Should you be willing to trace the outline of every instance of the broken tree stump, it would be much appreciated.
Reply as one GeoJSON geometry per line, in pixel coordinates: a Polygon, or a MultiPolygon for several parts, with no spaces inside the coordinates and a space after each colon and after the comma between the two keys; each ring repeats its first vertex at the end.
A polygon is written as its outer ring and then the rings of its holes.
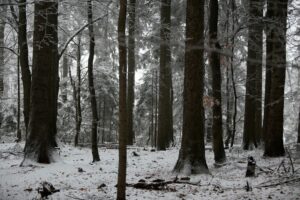
{"type": "Polygon", "coordinates": [[[253,157],[251,156],[249,156],[248,159],[247,169],[246,173],[246,177],[254,177],[255,175],[256,162],[255,161],[253,157]]]}

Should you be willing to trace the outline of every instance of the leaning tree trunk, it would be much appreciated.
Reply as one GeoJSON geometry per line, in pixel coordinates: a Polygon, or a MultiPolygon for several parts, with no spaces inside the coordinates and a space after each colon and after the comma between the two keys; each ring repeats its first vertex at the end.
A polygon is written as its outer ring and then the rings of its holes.
{"type": "Polygon", "coordinates": [[[224,162],[226,158],[225,153],[223,141],[222,113],[221,86],[221,79],[220,56],[218,52],[220,50],[220,46],[218,42],[218,0],[210,0],[210,4],[209,9],[210,7],[209,30],[209,39],[210,47],[212,48],[212,52],[210,52],[209,61],[212,71],[212,86],[214,102],[213,109],[213,122],[212,126],[213,144],[213,148],[215,160],[216,163],[220,163],[224,162]]]}
{"type": "Polygon", "coordinates": [[[33,159],[40,163],[50,163],[51,159],[51,151],[53,150],[55,142],[54,122],[53,121],[55,113],[53,112],[53,108],[56,104],[56,87],[58,75],[58,39],[57,34],[58,12],[58,3],[56,2],[40,1],[42,2],[35,2],[34,23],[33,50],[32,82],[30,96],[31,100],[30,107],[30,111],[29,133],[27,140],[25,151],[25,159],[33,159]]]}
{"type": "Polygon", "coordinates": [[[267,3],[268,9],[267,14],[267,18],[270,20],[267,25],[267,44],[271,48],[267,49],[267,57],[272,57],[267,59],[267,65],[271,67],[271,74],[270,101],[270,109],[267,118],[267,122],[269,125],[266,131],[265,146],[265,151],[263,155],[273,157],[283,156],[285,153],[283,142],[284,101],[285,71],[286,73],[286,36],[287,14],[287,8],[288,0],[268,0],[267,3]]]}
{"type": "Polygon", "coordinates": [[[129,28],[128,45],[128,92],[127,96],[128,108],[127,112],[128,118],[128,132],[127,143],[128,145],[132,145],[134,141],[135,135],[135,133],[133,127],[133,118],[134,98],[135,94],[134,93],[135,72],[135,20],[136,16],[135,12],[136,8],[136,0],[130,0],[129,3],[129,7],[128,11],[129,15],[128,24],[129,28]]]}
{"type": "Polygon", "coordinates": [[[26,8],[26,0],[20,0],[19,3],[19,14],[18,35],[18,41],[20,49],[20,64],[22,77],[23,89],[23,110],[26,133],[27,136],[29,119],[30,107],[30,100],[31,78],[31,74],[29,66],[28,57],[27,33],[27,29],[26,8]]]}
{"type": "Polygon", "coordinates": [[[183,129],[182,142],[178,160],[174,169],[175,172],[182,172],[188,174],[208,173],[208,169],[205,157],[204,134],[204,117],[203,98],[204,62],[203,58],[204,38],[204,0],[187,0],[186,35],[185,60],[184,81],[184,89],[183,118],[183,129]]]}
{"type": "Polygon", "coordinates": [[[126,64],[126,54],[127,56],[126,47],[126,35],[125,31],[126,27],[127,2],[128,0],[120,0],[119,2],[120,10],[119,8],[118,31],[118,36],[119,58],[119,160],[118,173],[117,196],[118,200],[126,200],[126,163],[127,157],[126,146],[127,132],[128,134],[127,127],[128,127],[127,122],[127,116],[126,93],[126,77],[127,73],[126,64]]]}
{"type": "Polygon", "coordinates": [[[258,135],[257,131],[260,131],[259,124],[261,124],[261,113],[259,117],[260,108],[259,105],[261,100],[256,98],[259,96],[261,97],[261,86],[262,52],[263,47],[262,44],[263,43],[262,36],[262,28],[261,24],[259,20],[263,18],[263,2],[260,0],[251,0],[249,6],[248,34],[248,50],[247,69],[246,90],[245,113],[244,121],[244,125],[243,146],[244,150],[248,150],[253,148],[253,146],[257,147],[257,140],[256,136],[258,135]],[[259,88],[260,90],[260,95],[258,92],[259,88]],[[257,82],[260,81],[260,84],[257,82]],[[255,118],[258,117],[258,119],[255,118]]]}
{"type": "Polygon", "coordinates": [[[171,17],[171,0],[161,0],[161,17],[160,50],[160,58],[159,81],[159,95],[158,124],[157,147],[158,150],[165,150],[170,144],[170,135],[173,135],[173,126],[171,123],[172,119],[171,88],[171,60],[170,39],[171,17]]]}
{"type": "Polygon", "coordinates": [[[98,121],[97,106],[95,91],[94,85],[93,64],[94,56],[95,40],[93,26],[92,21],[93,17],[92,8],[92,4],[91,0],[88,0],[87,3],[88,11],[89,35],[90,39],[89,44],[89,48],[88,69],[88,80],[90,96],[92,115],[92,126],[91,139],[92,147],[91,145],[92,150],[93,162],[101,161],[100,160],[97,142],[97,125],[98,121]]]}

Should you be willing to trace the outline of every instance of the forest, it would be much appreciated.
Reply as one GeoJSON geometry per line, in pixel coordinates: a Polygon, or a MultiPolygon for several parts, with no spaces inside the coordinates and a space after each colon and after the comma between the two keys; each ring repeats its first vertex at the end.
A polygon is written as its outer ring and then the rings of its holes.
{"type": "Polygon", "coordinates": [[[300,1],[294,0],[0,0],[0,200],[26,200],[51,199],[55,200],[130,199],[176,199],[180,200],[199,199],[300,199],[300,1]]]}

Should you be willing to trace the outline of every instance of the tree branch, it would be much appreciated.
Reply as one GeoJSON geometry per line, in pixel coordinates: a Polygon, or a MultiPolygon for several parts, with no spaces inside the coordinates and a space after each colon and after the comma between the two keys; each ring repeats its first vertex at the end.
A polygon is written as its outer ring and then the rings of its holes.
{"type": "MultiPolygon", "coordinates": [[[[91,24],[89,23],[86,24],[79,29],[67,40],[58,56],[58,60],[60,60],[60,59],[64,53],[67,48],[69,44],[73,39],[75,37],[87,27],[91,24]]],[[[108,15],[106,14],[93,20],[91,23],[92,24],[102,19],[108,15]]]]}

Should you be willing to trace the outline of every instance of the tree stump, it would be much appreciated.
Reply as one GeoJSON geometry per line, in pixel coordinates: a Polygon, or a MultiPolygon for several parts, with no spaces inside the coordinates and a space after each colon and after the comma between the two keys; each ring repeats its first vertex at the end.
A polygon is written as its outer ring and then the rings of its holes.
{"type": "Polygon", "coordinates": [[[253,157],[251,156],[249,156],[248,159],[247,169],[246,173],[246,177],[254,177],[255,175],[255,171],[256,163],[253,157]]]}

